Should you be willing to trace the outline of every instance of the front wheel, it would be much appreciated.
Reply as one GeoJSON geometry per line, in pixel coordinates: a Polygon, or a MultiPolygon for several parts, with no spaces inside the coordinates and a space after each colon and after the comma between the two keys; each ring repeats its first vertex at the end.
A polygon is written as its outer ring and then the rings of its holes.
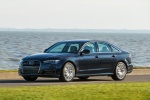
{"type": "Polygon", "coordinates": [[[115,69],[114,73],[115,74],[111,76],[113,80],[122,80],[126,77],[127,71],[127,69],[125,63],[121,62],[118,62],[118,63],[115,69]]]}
{"type": "Polygon", "coordinates": [[[23,78],[27,81],[34,81],[39,77],[31,76],[23,76],[23,78]]]}
{"type": "Polygon", "coordinates": [[[73,80],[75,75],[75,69],[74,65],[70,62],[67,62],[64,66],[61,72],[61,74],[59,80],[63,82],[68,82],[73,80]]]}

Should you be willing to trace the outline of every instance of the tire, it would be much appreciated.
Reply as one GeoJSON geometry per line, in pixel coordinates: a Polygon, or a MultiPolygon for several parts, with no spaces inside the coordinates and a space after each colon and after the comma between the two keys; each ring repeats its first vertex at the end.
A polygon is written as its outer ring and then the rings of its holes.
{"type": "Polygon", "coordinates": [[[85,80],[89,78],[89,76],[86,76],[82,77],[77,77],[81,80],[85,80]]]}
{"type": "Polygon", "coordinates": [[[117,81],[122,80],[126,77],[127,72],[127,68],[125,64],[126,63],[120,62],[119,61],[115,68],[114,75],[111,76],[113,80],[119,80],[117,81]]]}
{"type": "Polygon", "coordinates": [[[61,72],[59,80],[63,82],[69,82],[73,80],[75,75],[75,69],[74,65],[70,62],[69,62],[65,63],[65,64],[62,69],[61,72]]]}
{"type": "Polygon", "coordinates": [[[34,81],[39,77],[29,76],[23,76],[23,78],[27,81],[34,81]]]}

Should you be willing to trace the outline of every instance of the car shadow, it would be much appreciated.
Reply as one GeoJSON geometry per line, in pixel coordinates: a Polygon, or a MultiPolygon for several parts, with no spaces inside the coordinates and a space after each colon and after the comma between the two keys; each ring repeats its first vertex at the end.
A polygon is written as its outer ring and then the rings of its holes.
{"type": "MultiPolygon", "coordinates": [[[[58,80],[60,79],[56,78],[39,78],[35,81],[26,81],[23,79],[0,79],[0,83],[66,83],[68,82],[62,82],[58,80]]],[[[100,81],[98,82],[109,81],[113,81],[113,80],[108,78],[106,79],[102,78],[104,79],[90,78],[85,80],[81,80],[81,79],[76,78],[71,82],[68,83],[82,83],[86,82],[85,83],[89,82],[100,81]]]]}

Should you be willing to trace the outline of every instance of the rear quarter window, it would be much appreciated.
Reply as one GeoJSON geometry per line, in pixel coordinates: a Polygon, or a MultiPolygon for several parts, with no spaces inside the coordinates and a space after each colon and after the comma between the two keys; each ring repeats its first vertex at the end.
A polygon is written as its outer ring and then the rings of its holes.
{"type": "Polygon", "coordinates": [[[120,52],[118,49],[112,46],[111,45],[112,51],[113,52],[120,52]]]}
{"type": "Polygon", "coordinates": [[[98,43],[99,52],[112,52],[111,49],[108,44],[102,43],[98,43]]]}

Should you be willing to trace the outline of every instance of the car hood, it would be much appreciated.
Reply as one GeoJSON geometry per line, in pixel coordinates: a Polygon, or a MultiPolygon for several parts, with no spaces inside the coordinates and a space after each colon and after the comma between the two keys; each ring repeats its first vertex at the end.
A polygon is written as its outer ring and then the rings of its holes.
{"type": "Polygon", "coordinates": [[[39,54],[35,54],[27,56],[21,60],[42,60],[53,59],[57,59],[64,58],[77,55],[78,54],[70,53],[37,53],[39,54]]]}

